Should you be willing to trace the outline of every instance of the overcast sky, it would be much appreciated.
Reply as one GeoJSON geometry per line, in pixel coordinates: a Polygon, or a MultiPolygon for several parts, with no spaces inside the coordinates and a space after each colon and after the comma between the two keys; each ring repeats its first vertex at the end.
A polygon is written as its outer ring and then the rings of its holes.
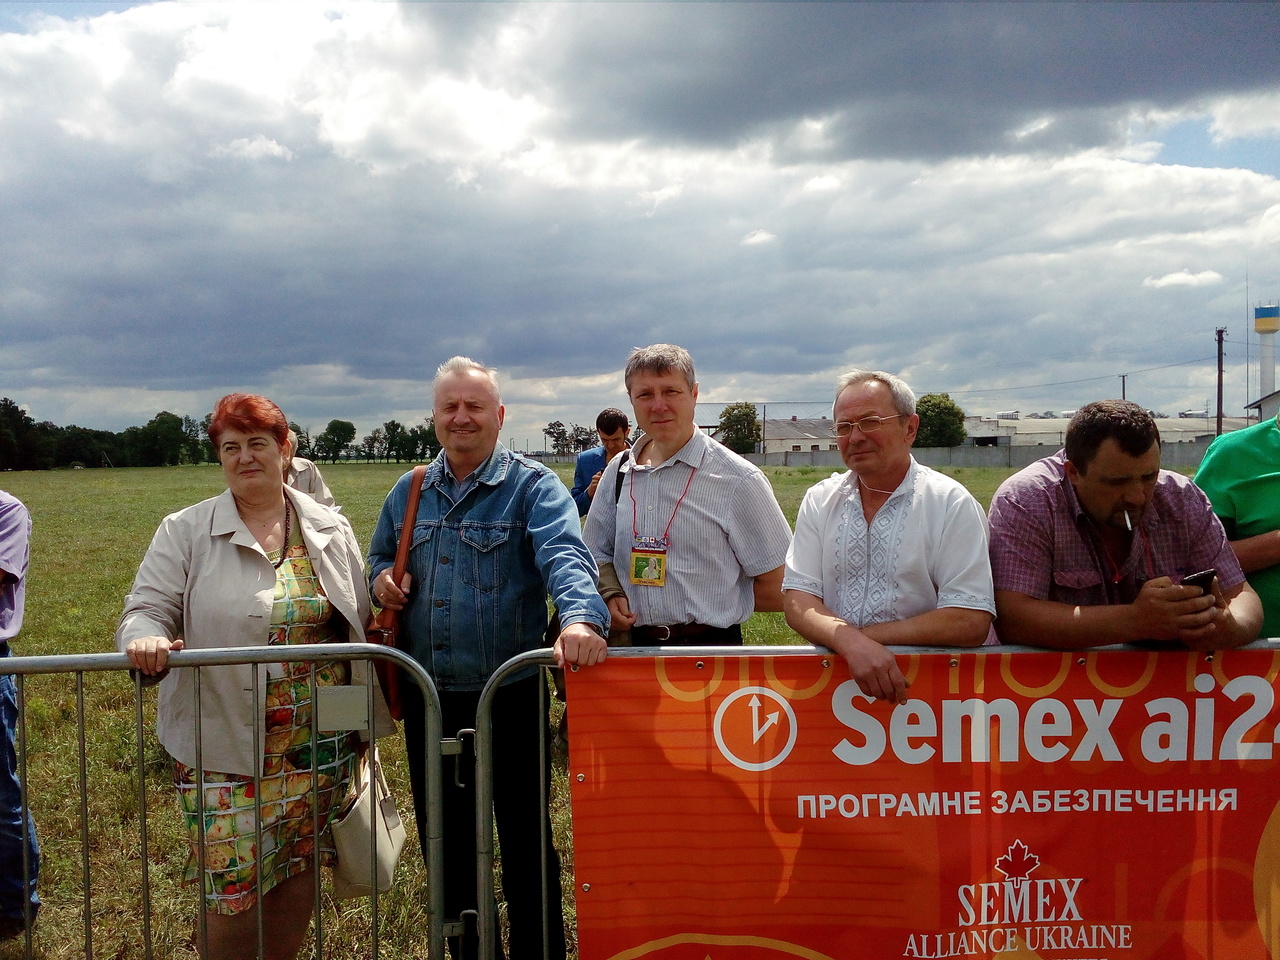
{"type": "Polygon", "coordinates": [[[508,441],[537,448],[548,420],[591,424],[600,407],[625,404],[620,371],[630,347],[667,340],[691,349],[705,401],[829,401],[833,378],[852,365],[900,372],[919,393],[948,391],[970,413],[1068,408],[1119,393],[1164,412],[1205,406],[1215,396],[1215,327],[1227,327],[1227,413],[1238,414],[1259,388],[1251,305],[1280,298],[1280,22],[1274,4],[923,4],[175,2],[146,4],[0,3],[0,390],[40,420],[118,430],[165,410],[201,417],[229,390],[263,392],[316,432],[332,418],[354,420],[362,434],[392,417],[412,425],[429,411],[433,369],[456,352],[498,367],[504,380],[508,441]]]}

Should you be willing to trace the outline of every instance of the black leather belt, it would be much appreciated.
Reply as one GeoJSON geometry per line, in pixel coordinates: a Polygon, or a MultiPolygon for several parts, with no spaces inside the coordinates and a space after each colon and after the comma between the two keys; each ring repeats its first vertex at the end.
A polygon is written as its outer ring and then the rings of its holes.
{"type": "Polygon", "coordinates": [[[631,628],[632,644],[639,646],[656,646],[671,645],[694,646],[741,646],[743,642],[740,624],[724,628],[696,623],[636,626],[631,628]]]}

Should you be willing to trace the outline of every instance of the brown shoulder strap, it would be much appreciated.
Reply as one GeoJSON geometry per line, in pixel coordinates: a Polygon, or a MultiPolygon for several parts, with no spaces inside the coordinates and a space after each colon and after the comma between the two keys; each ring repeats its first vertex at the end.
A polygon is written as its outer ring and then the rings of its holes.
{"type": "Polygon", "coordinates": [[[414,468],[403,522],[392,573],[392,581],[398,585],[402,582],[407,563],[423,483],[427,469],[427,465],[419,465],[414,468]]]}

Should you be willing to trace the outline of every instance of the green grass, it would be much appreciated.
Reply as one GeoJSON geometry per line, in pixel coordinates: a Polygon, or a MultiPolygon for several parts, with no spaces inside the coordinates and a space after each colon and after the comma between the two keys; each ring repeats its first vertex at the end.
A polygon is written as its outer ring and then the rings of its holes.
{"type": "MultiPolygon", "coordinates": [[[[224,490],[222,471],[216,465],[150,469],[90,470],[3,474],[0,486],[25,501],[34,523],[24,631],[13,645],[17,655],[111,652],[116,621],[138,565],[162,516],[224,490]]],[[[123,673],[87,675],[84,686],[94,955],[124,959],[143,956],[139,880],[139,804],[133,773],[137,760],[132,684],[123,673]]],[[[30,793],[42,844],[41,894],[45,902],[37,932],[35,956],[52,958],[84,956],[81,921],[80,788],[77,765],[77,695],[72,677],[29,677],[25,684],[30,793]]],[[[153,946],[155,957],[193,957],[194,891],[177,883],[184,856],[184,842],[174,800],[168,762],[152,735],[155,695],[148,692],[143,742],[153,911],[153,946]]],[[[425,956],[424,871],[412,828],[393,893],[382,900],[382,944],[386,956],[425,956]]],[[[342,464],[324,467],[324,473],[363,545],[367,543],[386,493],[408,464],[342,464]]],[[[368,913],[365,901],[326,902],[326,954],[337,957],[362,956],[367,941],[368,913]]],[[[831,468],[767,468],[785,516],[793,522],[805,489],[832,473],[831,468]]],[[[572,917],[570,828],[564,765],[559,763],[553,817],[565,857],[566,910],[572,917]]],[[[798,642],[779,614],[756,614],[744,627],[747,643],[786,644],[798,642]]],[[[967,486],[985,506],[1007,470],[963,468],[947,471],[967,486]]],[[[408,813],[409,790],[401,740],[385,742],[383,752],[402,813],[408,813]]],[[[0,960],[22,956],[22,940],[0,946],[0,960]]],[[[572,483],[572,464],[554,468],[567,485],[572,483]]]]}

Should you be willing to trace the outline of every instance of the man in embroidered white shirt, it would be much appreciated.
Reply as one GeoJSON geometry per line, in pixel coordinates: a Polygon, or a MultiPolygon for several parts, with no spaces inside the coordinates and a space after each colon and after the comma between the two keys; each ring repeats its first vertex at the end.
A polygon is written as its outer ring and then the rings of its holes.
{"type": "Polygon", "coordinates": [[[789,626],[811,642],[831,649],[843,657],[863,694],[895,703],[906,702],[906,681],[888,645],[979,646],[987,639],[995,612],[993,583],[987,549],[987,524],[982,508],[960,483],[916,462],[910,452],[919,424],[913,392],[903,380],[888,373],[854,370],[838,379],[833,415],[838,446],[849,471],[819,482],[806,493],[798,514],[783,583],[785,615],[789,626]]]}

